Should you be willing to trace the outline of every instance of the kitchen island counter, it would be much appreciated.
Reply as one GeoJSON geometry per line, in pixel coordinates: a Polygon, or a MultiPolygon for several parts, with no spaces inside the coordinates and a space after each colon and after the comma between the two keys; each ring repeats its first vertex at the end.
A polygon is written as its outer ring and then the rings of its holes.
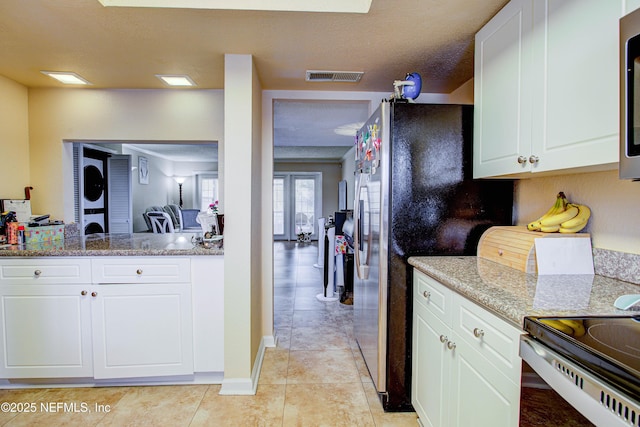
{"type": "Polygon", "coordinates": [[[206,248],[192,241],[201,233],[169,233],[165,234],[143,233],[134,233],[132,234],[93,234],[88,236],[68,237],[63,240],[46,243],[19,245],[6,245],[0,248],[0,257],[37,257],[60,256],[64,257],[87,256],[188,256],[211,255],[224,255],[224,249],[206,248]]]}
{"type": "Polygon", "coordinates": [[[465,297],[508,321],[521,329],[524,316],[551,316],[560,315],[569,316],[592,315],[628,315],[629,311],[616,309],[613,304],[619,296],[627,294],[640,294],[640,286],[630,283],[598,275],[560,276],[538,276],[534,274],[527,274],[515,269],[484,259],[471,256],[450,256],[445,257],[409,257],[409,264],[465,297]]]}

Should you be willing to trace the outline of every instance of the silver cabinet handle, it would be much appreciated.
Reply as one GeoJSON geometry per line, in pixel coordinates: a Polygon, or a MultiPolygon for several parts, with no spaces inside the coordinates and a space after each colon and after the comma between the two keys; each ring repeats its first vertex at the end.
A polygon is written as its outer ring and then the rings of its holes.
{"type": "Polygon", "coordinates": [[[531,155],[528,160],[529,160],[529,163],[534,164],[539,162],[539,157],[534,155],[531,155]]]}
{"type": "Polygon", "coordinates": [[[425,299],[429,299],[431,294],[429,294],[431,293],[427,291],[423,291],[423,296],[425,299]]]}
{"type": "Polygon", "coordinates": [[[480,338],[484,336],[484,332],[483,330],[478,328],[474,328],[473,333],[473,334],[476,338],[480,338]]]}
{"type": "Polygon", "coordinates": [[[41,270],[35,270],[34,273],[35,276],[38,277],[42,274],[41,270]]]}
{"type": "Polygon", "coordinates": [[[527,158],[524,156],[518,156],[517,161],[519,164],[523,164],[527,162],[527,158]]]}
{"type": "Polygon", "coordinates": [[[445,343],[449,340],[448,339],[446,336],[442,335],[441,334],[439,338],[441,342],[441,343],[445,343]]]}
{"type": "Polygon", "coordinates": [[[136,272],[137,275],[142,275],[143,271],[142,269],[137,269],[136,272]]]}
{"type": "Polygon", "coordinates": [[[447,344],[447,348],[450,350],[454,350],[456,348],[456,344],[454,342],[448,341],[447,344]]]}

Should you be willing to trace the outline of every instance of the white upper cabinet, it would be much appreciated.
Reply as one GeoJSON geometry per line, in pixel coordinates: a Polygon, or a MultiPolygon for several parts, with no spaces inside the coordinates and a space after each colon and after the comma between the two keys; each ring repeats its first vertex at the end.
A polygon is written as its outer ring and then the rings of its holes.
{"type": "Polygon", "coordinates": [[[527,161],[531,143],[531,111],[532,97],[531,93],[532,51],[531,45],[532,13],[532,0],[512,0],[476,35],[475,51],[474,108],[474,177],[482,177],[527,171],[529,170],[527,161]]]}
{"type": "Polygon", "coordinates": [[[618,20],[632,5],[624,0],[513,0],[476,35],[474,161],[474,177],[511,176],[530,177],[531,173],[614,169],[618,160],[618,20]]]}

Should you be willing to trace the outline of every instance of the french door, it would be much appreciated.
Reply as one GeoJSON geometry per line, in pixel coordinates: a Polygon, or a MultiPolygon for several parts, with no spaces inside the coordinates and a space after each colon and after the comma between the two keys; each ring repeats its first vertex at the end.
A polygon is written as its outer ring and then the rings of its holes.
{"type": "Polygon", "coordinates": [[[275,173],[273,183],[273,200],[274,240],[296,240],[299,233],[311,233],[311,239],[317,239],[317,220],[321,215],[321,204],[322,194],[320,173],[275,173]]]}

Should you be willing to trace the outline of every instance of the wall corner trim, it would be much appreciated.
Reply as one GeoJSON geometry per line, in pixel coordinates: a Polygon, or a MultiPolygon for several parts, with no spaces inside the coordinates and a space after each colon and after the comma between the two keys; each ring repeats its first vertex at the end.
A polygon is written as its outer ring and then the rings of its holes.
{"type": "Polygon", "coordinates": [[[258,382],[264,357],[265,351],[267,347],[275,347],[276,339],[272,336],[263,336],[256,357],[253,370],[250,378],[223,378],[219,395],[255,395],[257,390],[258,382]]]}

